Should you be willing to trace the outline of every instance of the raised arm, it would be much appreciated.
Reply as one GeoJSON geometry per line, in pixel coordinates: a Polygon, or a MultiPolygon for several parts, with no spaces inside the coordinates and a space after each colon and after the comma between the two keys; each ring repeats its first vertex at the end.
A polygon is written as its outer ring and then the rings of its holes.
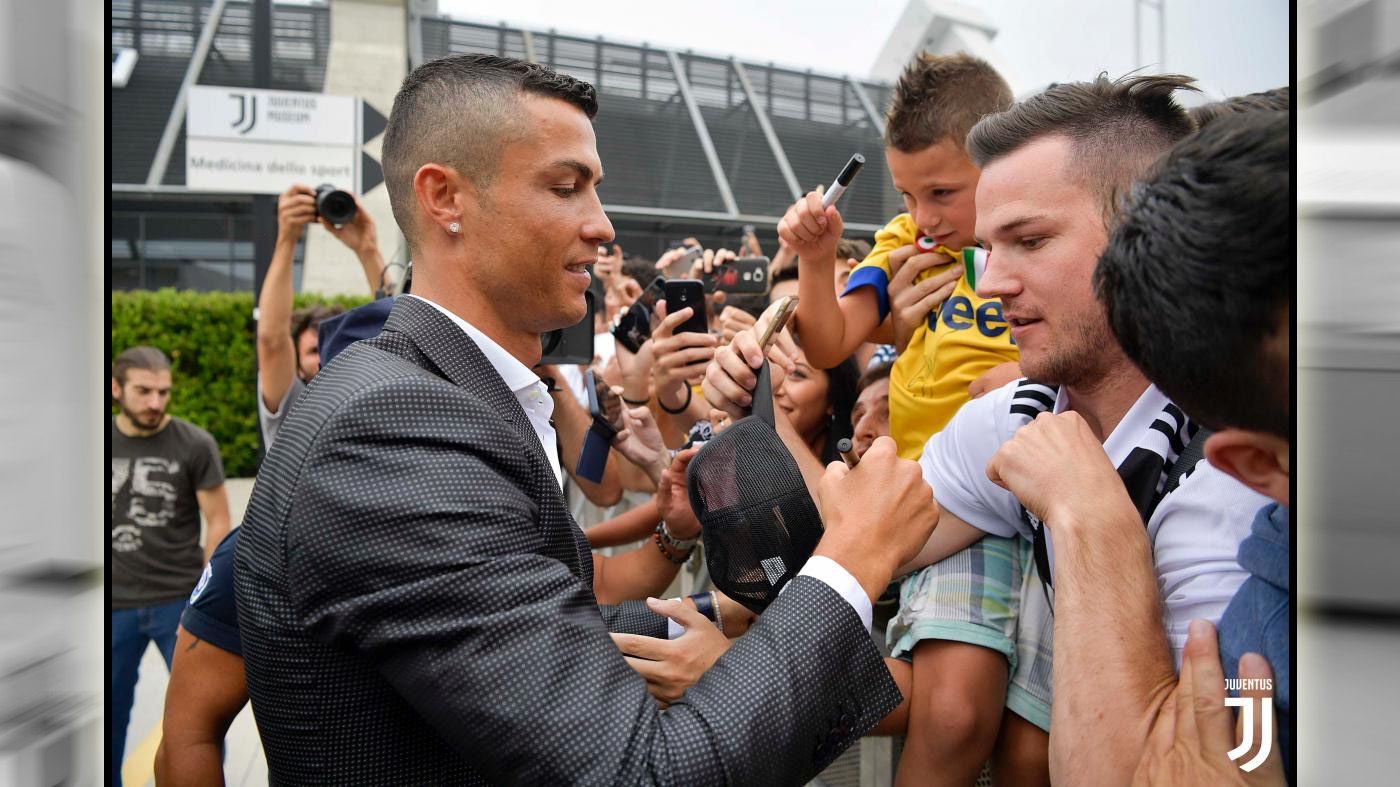
{"type": "Polygon", "coordinates": [[[823,209],[821,190],[809,193],[790,208],[778,226],[779,237],[798,255],[799,275],[799,303],[794,319],[803,340],[803,348],[810,362],[823,369],[832,368],[851,355],[881,323],[878,295],[869,287],[862,287],[838,299],[833,288],[836,260],[836,247],[844,227],[841,215],[834,205],[823,209]]]}
{"type": "Polygon", "coordinates": [[[305,226],[315,219],[314,191],[306,185],[294,184],[278,198],[278,232],[273,254],[259,294],[257,329],[257,355],[261,397],[266,408],[272,412],[277,412],[296,374],[296,349],[290,331],[293,297],[293,259],[297,243],[305,226]]]}
{"type": "Polygon", "coordinates": [[[332,224],[323,217],[319,219],[320,224],[352,251],[356,254],[366,280],[369,293],[376,293],[384,281],[385,264],[378,244],[376,224],[359,198],[355,197],[356,211],[354,219],[348,224],[337,226],[332,224]]]}
{"type": "Polygon", "coordinates": [[[1053,701],[1050,752],[1052,782],[1071,784],[1126,784],[1131,780],[1157,717],[1178,678],[1163,623],[1162,602],[1147,532],[1102,444],[1081,416],[1067,412],[1056,415],[1043,414],[1022,429],[994,455],[987,469],[989,478],[1014,493],[1024,506],[1043,520],[1053,538],[1055,560],[1053,701]],[[1095,757],[1083,757],[1082,741],[1097,741],[1095,757]]]}

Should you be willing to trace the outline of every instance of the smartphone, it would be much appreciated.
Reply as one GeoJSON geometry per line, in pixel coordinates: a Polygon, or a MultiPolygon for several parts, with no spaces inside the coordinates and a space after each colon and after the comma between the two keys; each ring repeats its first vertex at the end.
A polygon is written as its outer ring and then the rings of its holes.
{"type": "Polygon", "coordinates": [[[665,297],[664,288],[665,278],[657,277],[643,291],[640,297],[619,315],[618,321],[612,332],[615,339],[631,352],[635,354],[640,350],[642,344],[650,338],[652,317],[656,301],[665,297]]]}
{"type": "Polygon", "coordinates": [[[716,266],[712,273],[703,276],[707,292],[721,291],[729,293],[752,294],[766,294],[771,287],[768,272],[770,261],[767,256],[741,257],[723,265],[716,266]]]}
{"type": "Polygon", "coordinates": [[[795,312],[799,300],[797,296],[785,296],[779,303],[779,308],[774,317],[765,330],[760,340],[760,348],[765,354],[779,333],[795,312]]]}
{"type": "Polygon", "coordinates": [[[590,414],[594,422],[603,430],[610,433],[609,440],[623,429],[622,414],[623,404],[620,398],[592,368],[585,371],[585,387],[588,393],[588,401],[590,414]]]}
{"type": "Polygon", "coordinates": [[[708,333],[707,312],[705,298],[705,287],[703,281],[691,279],[668,279],[663,283],[668,315],[687,307],[692,308],[692,316],[675,328],[673,333],[693,332],[708,333]]]}
{"type": "Polygon", "coordinates": [[[690,269],[695,261],[703,257],[704,249],[698,246],[690,246],[686,252],[671,263],[663,272],[666,277],[677,278],[685,275],[690,269]]]}

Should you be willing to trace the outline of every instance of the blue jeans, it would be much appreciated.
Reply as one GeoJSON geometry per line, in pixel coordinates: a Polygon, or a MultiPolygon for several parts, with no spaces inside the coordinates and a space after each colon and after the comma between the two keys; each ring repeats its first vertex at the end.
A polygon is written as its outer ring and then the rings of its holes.
{"type": "Polygon", "coordinates": [[[119,785],[127,731],[140,664],[149,643],[154,642],[164,659],[168,670],[173,658],[177,629],[186,601],[181,600],[149,607],[114,610],[110,611],[111,627],[111,740],[109,749],[111,766],[108,784],[119,785]]]}

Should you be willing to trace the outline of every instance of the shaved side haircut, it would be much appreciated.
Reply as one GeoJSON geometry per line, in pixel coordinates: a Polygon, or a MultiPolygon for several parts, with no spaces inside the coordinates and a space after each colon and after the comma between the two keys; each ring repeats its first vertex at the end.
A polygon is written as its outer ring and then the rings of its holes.
{"type": "Polygon", "coordinates": [[[579,108],[592,120],[599,108],[594,88],[585,82],[534,63],[494,55],[464,54],[448,56],[424,63],[408,75],[395,98],[385,132],[382,153],[382,165],[395,219],[412,249],[417,249],[417,229],[414,225],[414,176],[428,162],[450,167],[472,182],[479,194],[485,195],[497,173],[501,150],[525,131],[519,102],[527,94],[559,99],[579,108]]]}
{"type": "Polygon", "coordinates": [[[1147,171],[1162,154],[1195,129],[1194,122],[1172,96],[1178,90],[1195,90],[1193,78],[1179,75],[1134,76],[1111,80],[1101,74],[1095,81],[1057,84],[1013,106],[1007,111],[985,117],[973,127],[967,138],[967,150],[979,169],[1039,138],[1057,136],[1069,139],[1073,151],[1065,175],[1077,180],[1100,198],[1106,228],[1111,225],[1123,195],[1127,194],[1134,180],[1147,171]]]}

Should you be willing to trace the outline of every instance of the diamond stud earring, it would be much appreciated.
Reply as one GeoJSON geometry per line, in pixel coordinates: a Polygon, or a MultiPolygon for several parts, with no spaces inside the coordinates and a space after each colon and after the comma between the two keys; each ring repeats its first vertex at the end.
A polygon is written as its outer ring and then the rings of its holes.
{"type": "Polygon", "coordinates": [[[451,222],[448,226],[449,232],[456,234],[460,231],[460,224],[457,222],[451,222]]]}

